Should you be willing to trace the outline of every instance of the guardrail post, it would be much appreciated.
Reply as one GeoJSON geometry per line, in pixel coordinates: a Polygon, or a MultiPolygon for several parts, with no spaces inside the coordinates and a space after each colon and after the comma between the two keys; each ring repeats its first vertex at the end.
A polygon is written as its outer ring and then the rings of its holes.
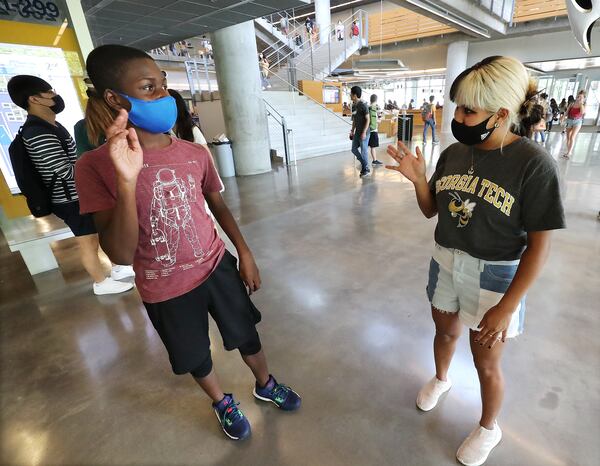
{"type": "Polygon", "coordinates": [[[286,165],[289,165],[289,147],[288,130],[284,115],[281,118],[281,123],[283,134],[284,151],[285,155],[285,161],[286,165]]]}

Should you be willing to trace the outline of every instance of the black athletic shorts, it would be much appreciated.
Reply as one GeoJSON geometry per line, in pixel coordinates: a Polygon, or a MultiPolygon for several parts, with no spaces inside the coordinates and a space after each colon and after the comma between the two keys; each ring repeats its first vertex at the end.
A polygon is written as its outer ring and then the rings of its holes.
{"type": "Polygon", "coordinates": [[[374,148],[379,147],[379,143],[378,132],[376,131],[371,131],[368,144],[369,147],[373,147],[374,148]]]}
{"type": "Polygon", "coordinates": [[[80,214],[79,201],[57,204],[52,204],[52,213],[63,220],[71,230],[76,237],[88,235],[97,233],[93,218],[91,214],[80,214]]]}
{"type": "Polygon", "coordinates": [[[149,317],[167,350],[174,374],[185,374],[201,366],[210,354],[209,326],[208,317],[209,313],[217,324],[226,350],[230,351],[252,341],[260,341],[255,326],[261,319],[261,315],[250,299],[237,267],[237,259],[226,250],[220,263],[207,280],[186,294],[158,303],[144,303],[149,317]]]}

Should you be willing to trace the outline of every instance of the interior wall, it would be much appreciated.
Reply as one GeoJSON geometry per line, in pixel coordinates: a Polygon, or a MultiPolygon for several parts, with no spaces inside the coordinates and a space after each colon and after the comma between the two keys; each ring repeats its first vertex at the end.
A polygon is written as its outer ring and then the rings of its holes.
{"type": "MultiPolygon", "coordinates": [[[[533,62],[588,57],[570,31],[539,34],[534,34],[530,36],[509,38],[469,43],[467,67],[489,56],[496,55],[505,55],[512,56],[524,62],[533,62]]],[[[597,32],[592,35],[592,48],[596,53],[596,55],[600,54],[600,36],[597,32]]]]}
{"type": "Polygon", "coordinates": [[[212,142],[213,138],[223,133],[227,135],[222,108],[220,99],[212,101],[198,102],[195,106],[195,110],[198,115],[201,129],[207,141],[212,142]]]}

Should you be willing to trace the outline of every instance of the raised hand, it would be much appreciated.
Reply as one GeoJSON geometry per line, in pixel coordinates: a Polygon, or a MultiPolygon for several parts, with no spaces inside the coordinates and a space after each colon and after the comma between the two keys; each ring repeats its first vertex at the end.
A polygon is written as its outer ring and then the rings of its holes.
{"type": "Polygon", "coordinates": [[[111,125],[106,131],[106,135],[109,153],[117,174],[117,177],[126,182],[135,182],[143,164],[143,152],[136,133],[133,128],[127,129],[128,113],[122,108],[116,118],[111,125]]]}
{"type": "Polygon", "coordinates": [[[394,170],[402,174],[413,183],[416,183],[425,179],[426,175],[426,167],[425,160],[418,146],[416,149],[416,154],[411,153],[409,149],[400,141],[398,141],[397,148],[390,144],[387,149],[387,152],[399,165],[386,165],[386,169],[394,170]]]}

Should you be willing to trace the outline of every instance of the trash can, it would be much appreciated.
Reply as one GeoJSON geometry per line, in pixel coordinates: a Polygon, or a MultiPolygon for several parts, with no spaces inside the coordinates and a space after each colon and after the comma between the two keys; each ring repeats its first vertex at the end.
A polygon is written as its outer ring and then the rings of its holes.
{"type": "Polygon", "coordinates": [[[397,136],[398,140],[402,141],[406,141],[410,142],[412,140],[413,126],[413,121],[414,115],[410,114],[400,114],[398,117],[398,131],[397,136]]]}
{"type": "Polygon", "coordinates": [[[235,175],[235,169],[231,145],[231,141],[214,141],[208,145],[214,147],[214,153],[217,165],[218,172],[221,178],[234,177],[235,175]]]}

